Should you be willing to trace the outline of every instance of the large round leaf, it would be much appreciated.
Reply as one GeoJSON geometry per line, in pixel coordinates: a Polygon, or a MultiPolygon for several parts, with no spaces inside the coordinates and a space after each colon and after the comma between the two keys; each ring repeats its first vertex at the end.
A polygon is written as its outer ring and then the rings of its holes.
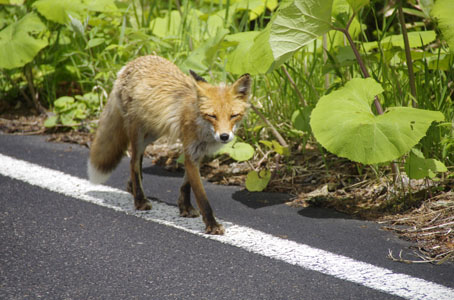
{"type": "Polygon", "coordinates": [[[370,107],[375,97],[383,91],[381,85],[371,78],[363,79],[358,78],[350,81],[344,87],[321,98],[312,113],[310,123],[314,134],[318,142],[329,151],[339,156],[358,162],[366,164],[372,164],[390,161],[398,158],[409,151],[425,134],[432,121],[441,121],[445,118],[441,112],[424,110],[407,107],[397,107],[389,108],[383,115],[375,116],[370,107]]]}
{"type": "Polygon", "coordinates": [[[42,34],[46,27],[40,20],[38,16],[33,13],[29,13],[18,21],[8,26],[0,32],[0,68],[10,69],[24,66],[26,64],[32,61],[40,50],[48,45],[47,38],[42,34]]]}

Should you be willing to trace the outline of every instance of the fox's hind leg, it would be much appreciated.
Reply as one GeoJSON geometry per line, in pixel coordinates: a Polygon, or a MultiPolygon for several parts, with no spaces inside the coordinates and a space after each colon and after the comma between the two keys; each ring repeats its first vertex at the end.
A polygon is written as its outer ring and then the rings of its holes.
{"type": "Polygon", "coordinates": [[[191,217],[189,218],[197,217],[200,215],[199,213],[191,204],[190,198],[191,194],[191,186],[187,177],[186,172],[185,174],[183,182],[183,183],[180,189],[180,195],[178,201],[178,205],[180,212],[180,216],[183,217],[191,217]]]}
{"type": "MultiPolygon", "coordinates": [[[[141,182],[143,182],[143,173],[142,169],[143,161],[143,153],[140,157],[140,171],[139,173],[141,182]]],[[[133,184],[131,179],[130,177],[127,183],[127,191],[132,194],[133,194],[133,184]]]]}
{"type": "Polygon", "coordinates": [[[143,155],[146,145],[145,139],[142,135],[139,130],[135,130],[132,128],[130,136],[131,144],[131,157],[130,166],[131,172],[130,183],[128,183],[128,191],[130,187],[132,193],[134,197],[134,202],[136,210],[150,210],[152,207],[151,202],[145,197],[142,184],[142,167],[143,155]]]}

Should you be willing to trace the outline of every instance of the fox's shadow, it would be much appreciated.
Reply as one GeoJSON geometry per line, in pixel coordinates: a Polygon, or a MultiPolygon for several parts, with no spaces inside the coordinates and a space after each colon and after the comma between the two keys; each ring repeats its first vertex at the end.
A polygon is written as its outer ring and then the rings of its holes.
{"type": "MultiPolygon", "coordinates": [[[[253,192],[249,192],[246,190],[241,190],[233,193],[232,198],[237,201],[250,208],[254,209],[258,209],[271,206],[283,204],[290,201],[293,197],[291,195],[282,193],[253,192]]],[[[354,219],[353,217],[340,212],[338,212],[332,209],[319,207],[306,207],[298,210],[298,215],[309,218],[322,219],[354,219]]]]}
{"type": "Polygon", "coordinates": [[[142,171],[144,174],[153,175],[164,177],[183,178],[184,174],[181,172],[172,171],[168,171],[162,167],[161,166],[153,165],[149,165],[145,167],[144,167],[142,171]]]}

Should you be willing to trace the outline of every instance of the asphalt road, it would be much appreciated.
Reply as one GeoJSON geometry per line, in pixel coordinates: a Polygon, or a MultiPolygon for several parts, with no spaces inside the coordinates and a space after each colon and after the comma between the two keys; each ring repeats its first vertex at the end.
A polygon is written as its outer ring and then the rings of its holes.
{"type": "MultiPolygon", "coordinates": [[[[391,293],[334,276],[246,250],[233,244],[223,243],[190,232],[84,201],[6,176],[0,174],[0,299],[401,299],[391,293]]],[[[238,187],[226,187],[205,183],[208,196],[218,218],[237,225],[251,228],[267,234],[369,264],[400,274],[435,283],[443,287],[454,289],[454,264],[437,265],[396,263],[386,258],[389,250],[414,259],[410,244],[381,229],[377,224],[353,219],[337,212],[319,208],[292,208],[282,203],[290,198],[286,194],[250,193],[238,187]]],[[[49,143],[44,136],[13,136],[0,134],[0,154],[25,161],[81,178],[86,178],[87,149],[76,145],[49,143]]],[[[144,160],[144,186],[146,194],[175,207],[182,176],[180,173],[170,173],[144,160]]],[[[125,158],[106,185],[123,190],[128,176],[128,162],[125,158]]],[[[429,295],[433,291],[423,291],[429,295]]]]}

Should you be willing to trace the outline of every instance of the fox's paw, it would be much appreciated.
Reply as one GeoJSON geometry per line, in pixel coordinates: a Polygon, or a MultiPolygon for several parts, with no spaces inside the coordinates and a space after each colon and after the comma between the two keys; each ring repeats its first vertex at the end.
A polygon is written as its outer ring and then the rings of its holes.
{"type": "Polygon", "coordinates": [[[225,232],[225,230],[222,224],[215,223],[214,225],[207,225],[205,231],[206,234],[221,235],[223,235],[225,232]]]}
{"type": "Polygon", "coordinates": [[[200,215],[199,211],[192,207],[192,206],[188,206],[190,207],[180,208],[180,217],[195,218],[200,216],[200,215]]]}
{"type": "Polygon", "coordinates": [[[137,210],[144,211],[150,210],[152,209],[152,205],[150,201],[146,200],[139,202],[135,202],[135,207],[137,210]]]}

